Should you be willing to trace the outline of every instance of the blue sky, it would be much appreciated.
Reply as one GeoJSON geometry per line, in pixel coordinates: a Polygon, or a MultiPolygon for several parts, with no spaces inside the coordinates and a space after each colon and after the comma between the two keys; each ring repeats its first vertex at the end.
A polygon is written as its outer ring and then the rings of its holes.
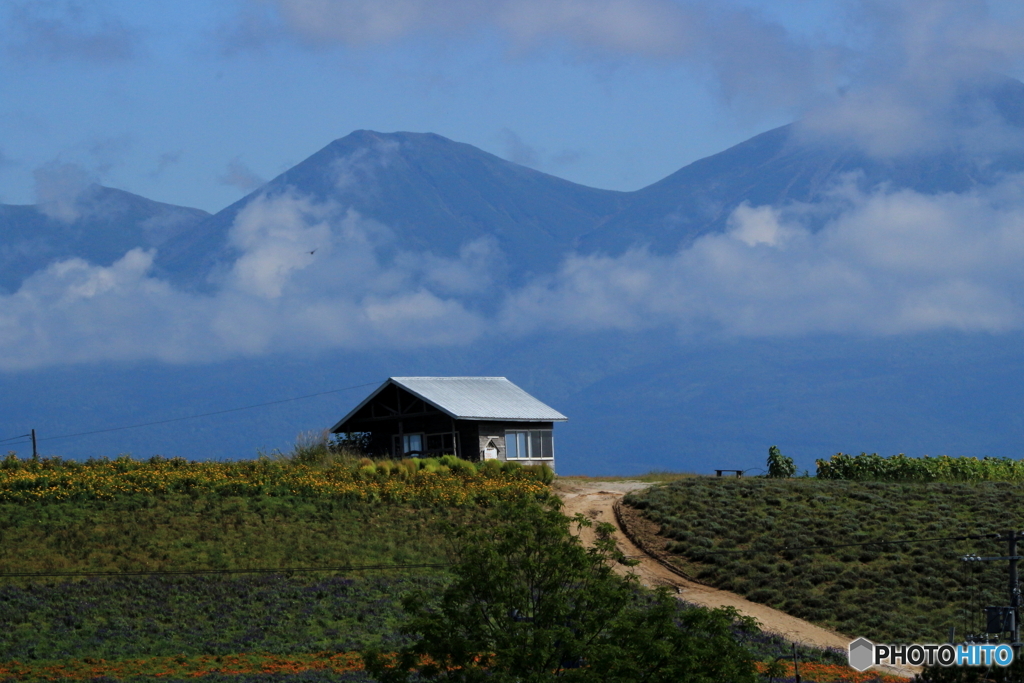
{"type": "MultiPolygon", "coordinates": [[[[41,203],[42,212],[74,230],[77,202],[89,180],[170,203],[217,211],[353,129],[434,132],[579,183],[617,190],[637,190],[692,162],[781,124],[800,120],[797,133],[852,145],[870,157],[885,159],[944,152],[983,166],[995,151],[1024,151],[1024,132],[982,106],[965,112],[961,95],[994,73],[1024,78],[1024,3],[1004,0],[184,0],[172,3],[113,0],[0,0],[0,203],[41,203]]],[[[557,267],[513,286],[493,278],[487,265],[505,257],[492,234],[468,241],[455,253],[412,252],[383,224],[297,191],[256,198],[235,218],[225,238],[235,254],[201,293],[177,287],[153,267],[156,249],[133,247],[112,263],[69,257],[44,264],[13,292],[0,292],[0,378],[54,369],[154,363],[173,367],[334,352],[442,349],[454,356],[469,345],[621,334],[687,341],[835,336],[909,340],[938,331],[997,337],[1024,331],[1024,174],[1007,174],[991,184],[956,193],[916,192],[884,183],[866,188],[847,176],[813,204],[741,205],[727,216],[725,229],[659,254],[637,245],[621,254],[565,253],[557,267]]],[[[365,163],[387,165],[388,146],[366,149],[365,163]]]]}
{"type": "MultiPolygon", "coordinates": [[[[1024,132],[983,105],[964,110],[962,94],[993,74],[1024,76],[1024,5],[978,0],[332,0],[236,0],[147,3],[107,0],[0,0],[0,202],[43,203],[44,212],[70,224],[83,182],[92,180],[158,200],[217,211],[334,140],[356,129],[431,131],[578,182],[622,191],[640,188],[689,163],[784,122],[801,120],[797,133],[851,144],[882,159],[951,151],[981,165],[994,153],[1024,149],[1024,132]]],[[[406,244],[376,244],[388,228],[297,193],[254,201],[235,219],[226,238],[240,256],[223,270],[213,297],[182,290],[153,273],[154,250],[135,247],[114,263],[94,264],[74,257],[48,264],[0,299],[0,372],[68,363],[134,359],[189,363],[300,350],[458,345],[509,333],[673,330],[683,336],[709,332],[745,337],[818,334],[903,335],[938,330],[996,333],[1024,329],[1024,178],[1010,174],[993,185],[945,195],[840,182],[819,205],[741,206],[728,216],[728,229],[661,255],[638,246],[618,256],[567,253],[557,269],[510,290],[480,273],[481,254],[502,257],[492,235],[465,243],[457,254],[406,253],[406,244]],[[477,310],[477,287],[496,304],[492,312],[477,310]],[[819,231],[807,218],[823,208],[830,218],[819,231]],[[455,274],[471,288],[445,287],[455,274]]],[[[367,150],[369,160],[386,166],[386,149],[367,150]]]]}
{"type": "MultiPolygon", "coordinates": [[[[0,4],[0,93],[0,203],[34,203],[34,170],[54,161],[79,164],[99,182],[163,201],[216,211],[338,137],[357,129],[431,131],[584,184],[619,190],[638,189],[691,162],[797,117],[860,79],[870,80],[886,52],[903,50],[932,10],[945,12],[947,23],[1013,24],[1021,19],[1011,3],[892,3],[900,17],[887,16],[886,3],[795,0],[728,2],[676,2],[672,0],[493,0],[392,0],[218,0],[145,3],[110,0],[3,0],[0,4]],[[887,23],[908,25],[896,38],[886,35],[887,23]]],[[[1018,73],[1017,46],[1008,46],[989,61],[1005,72],[1018,73]]]]}

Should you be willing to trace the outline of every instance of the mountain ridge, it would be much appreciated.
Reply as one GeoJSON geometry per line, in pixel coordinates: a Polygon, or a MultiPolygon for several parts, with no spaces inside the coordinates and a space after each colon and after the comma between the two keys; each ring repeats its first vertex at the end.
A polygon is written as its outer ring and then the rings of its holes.
{"type": "MultiPolygon", "coordinates": [[[[776,206],[820,201],[844,179],[854,178],[863,191],[882,186],[925,193],[958,192],[994,182],[1008,173],[1024,172],[1024,149],[1009,150],[987,159],[976,159],[954,149],[888,159],[873,158],[848,141],[811,136],[796,122],[766,131],[718,153],[698,160],[639,190],[623,192],[588,187],[508,161],[473,146],[432,133],[356,131],[335,140],[260,187],[212,215],[192,209],[167,205],[109,188],[136,211],[119,234],[111,222],[92,227],[77,225],[64,230],[36,207],[0,206],[0,287],[11,292],[24,277],[55,259],[76,255],[105,266],[134,246],[156,248],[155,273],[184,288],[213,289],[211,275],[227,267],[240,254],[229,242],[230,229],[239,213],[258,199],[273,199],[292,193],[384,225],[403,249],[456,259],[465,244],[484,238],[496,240],[502,258],[493,265],[503,285],[520,285],[535,275],[553,272],[570,252],[618,255],[639,245],[660,253],[671,253],[703,235],[724,230],[733,211],[742,204],[776,206]],[[157,239],[140,228],[159,214],[172,223],[171,215],[178,215],[176,228],[157,239]],[[64,248],[39,249],[25,234],[52,240],[66,239],[64,248]],[[102,237],[89,245],[82,235],[91,233],[102,237]],[[11,227],[16,220],[29,221],[20,231],[11,227]]],[[[1024,82],[992,77],[962,94],[961,118],[970,118],[979,107],[1024,136],[1024,82]]]]}
{"type": "Polygon", "coordinates": [[[96,265],[108,266],[136,247],[159,249],[179,235],[191,230],[210,215],[202,210],[159,202],[126,191],[93,184],[55,211],[44,205],[14,205],[0,204],[0,291],[15,292],[26,277],[55,261],[71,258],[82,258],[96,265]]]}
{"type": "Polygon", "coordinates": [[[489,236],[496,237],[506,254],[533,249],[539,255],[530,262],[530,273],[553,269],[567,251],[574,248],[578,238],[602,218],[616,212],[625,193],[586,187],[500,158],[465,143],[456,142],[432,133],[382,133],[362,130],[336,140],[204,222],[202,236],[186,235],[176,241],[160,264],[170,273],[190,271],[190,264],[202,263],[200,269],[191,268],[191,282],[197,282],[218,264],[230,260],[232,253],[225,236],[238,213],[259,197],[272,198],[294,191],[322,203],[331,202],[392,228],[405,248],[452,256],[467,242],[489,236]],[[393,201],[394,196],[406,199],[403,203],[393,201]]]}

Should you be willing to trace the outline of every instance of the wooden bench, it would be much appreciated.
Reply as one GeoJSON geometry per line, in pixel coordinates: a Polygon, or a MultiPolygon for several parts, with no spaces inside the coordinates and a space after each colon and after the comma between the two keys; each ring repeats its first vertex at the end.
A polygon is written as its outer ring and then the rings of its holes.
{"type": "Polygon", "coordinates": [[[724,472],[734,473],[737,478],[742,477],[743,470],[729,469],[716,469],[715,471],[717,477],[722,477],[724,472]]]}

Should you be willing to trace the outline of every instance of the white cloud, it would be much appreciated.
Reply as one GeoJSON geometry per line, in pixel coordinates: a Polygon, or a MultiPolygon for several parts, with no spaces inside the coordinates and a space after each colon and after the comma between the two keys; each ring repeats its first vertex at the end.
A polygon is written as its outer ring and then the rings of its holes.
{"type": "MultiPolygon", "coordinates": [[[[239,157],[236,157],[228,163],[225,173],[217,179],[223,184],[233,186],[247,192],[255,189],[263,185],[266,181],[249,168],[239,157]]],[[[162,157],[161,162],[161,171],[165,165],[162,157]]],[[[176,158],[169,163],[176,163],[176,158]]]]}
{"type": "Polygon", "coordinates": [[[540,155],[537,149],[528,144],[514,131],[508,128],[504,128],[499,131],[498,136],[504,148],[504,152],[503,157],[507,160],[528,167],[537,168],[541,166],[541,160],[540,155]]]}
{"type": "Polygon", "coordinates": [[[75,222],[81,215],[82,209],[80,201],[89,189],[96,184],[97,178],[78,164],[61,162],[54,160],[43,165],[33,171],[35,195],[38,209],[47,216],[68,223],[75,222]]]}
{"type": "Polygon", "coordinates": [[[589,59],[617,62],[624,56],[664,62],[682,60],[702,70],[710,70],[718,79],[721,92],[728,98],[756,97],[758,104],[791,107],[806,101],[808,94],[832,87],[837,57],[834,47],[813,48],[761,14],[733,2],[714,3],[698,0],[269,0],[277,16],[267,16],[265,0],[252,0],[221,33],[228,50],[259,49],[287,35],[314,46],[346,45],[360,47],[387,44],[418,37],[501,36],[512,55],[524,55],[539,49],[565,46],[589,59]]]}
{"type": "Polygon", "coordinates": [[[137,58],[141,52],[141,35],[139,31],[106,12],[96,2],[65,0],[10,0],[2,11],[7,20],[6,41],[11,52],[21,57],[51,61],[74,60],[102,63],[123,62],[137,58]]]}
{"type": "Polygon", "coordinates": [[[1024,146],[1020,120],[1013,125],[993,102],[1004,94],[1005,81],[996,75],[1020,68],[1024,54],[1024,14],[998,15],[994,10],[999,3],[982,0],[904,0],[893,2],[862,0],[849,3],[848,21],[859,29],[860,43],[848,59],[846,71],[851,87],[841,95],[811,107],[801,125],[804,133],[818,140],[854,143],[873,156],[886,158],[951,150],[982,158],[1024,146]]]}
{"type": "Polygon", "coordinates": [[[276,40],[287,34],[311,44],[360,46],[389,44],[419,36],[461,37],[500,36],[517,58],[547,46],[566,47],[583,57],[616,63],[625,58],[686,63],[727,101],[744,103],[763,117],[768,109],[805,118],[804,134],[857,145],[874,156],[889,157],[953,148],[987,154],[1011,146],[1024,149],[1024,139],[993,109],[967,104],[968,95],[993,74],[1019,70],[1024,56],[1024,13],[997,10],[1008,3],[995,0],[836,0],[828,4],[830,21],[821,21],[817,32],[808,30],[805,21],[794,19],[792,3],[752,3],[741,0],[370,0],[253,0],[235,23],[245,25],[255,6],[276,8],[276,40]]]}
{"type": "Polygon", "coordinates": [[[519,42],[527,43],[546,38],[566,38],[581,45],[634,54],[677,55],[691,50],[699,40],[699,28],[706,23],[703,12],[693,6],[661,0],[516,0],[509,2],[494,3],[495,20],[519,42]]]}
{"type": "Polygon", "coordinates": [[[483,321],[459,300],[445,293],[487,283],[479,268],[479,257],[494,245],[487,241],[467,244],[459,258],[445,259],[426,254],[412,255],[401,251],[386,228],[329,204],[319,204],[306,197],[290,195],[257,198],[238,215],[228,239],[241,253],[221,277],[216,293],[205,295],[183,292],[151,274],[154,252],[135,249],[107,268],[76,259],[62,260],[29,277],[15,294],[0,296],[0,370],[14,370],[65,363],[154,359],[169,362],[199,362],[272,352],[337,348],[408,348],[471,343],[484,332],[483,321]],[[380,256],[385,246],[398,253],[392,261],[380,256]]]}
{"type": "Polygon", "coordinates": [[[369,144],[362,145],[354,151],[338,158],[332,164],[332,171],[335,175],[334,180],[336,187],[341,190],[356,189],[363,191],[372,186],[378,172],[390,166],[398,156],[400,144],[397,140],[384,139],[375,137],[369,144]]]}
{"type": "Polygon", "coordinates": [[[654,254],[638,247],[620,256],[569,255],[558,270],[511,291],[500,286],[504,257],[493,237],[467,242],[456,257],[407,251],[390,229],[349,210],[293,193],[256,199],[239,213],[228,237],[239,256],[223,271],[213,294],[184,293],[151,274],[154,251],[134,249],[108,268],[73,259],[57,262],[28,278],[15,294],[0,296],[0,371],[68,363],[144,359],[183,363],[274,353],[331,349],[404,348],[466,345],[491,338],[610,331],[708,336],[794,336],[817,333],[892,335],[941,330],[996,333],[1024,327],[1024,177],[1011,177],[996,186],[967,193],[926,195],[907,190],[859,190],[857,177],[836,188],[822,205],[740,206],[731,215],[726,232],[704,236],[674,254],[654,254]]]}
{"type": "Polygon", "coordinates": [[[1024,327],[1024,178],[1015,177],[994,188],[963,194],[924,195],[909,191],[858,192],[851,184],[835,190],[832,216],[820,230],[812,227],[823,208],[797,204],[781,208],[741,206],[733,213],[727,233],[704,236],[674,255],[657,255],[637,248],[621,256],[570,256],[560,271],[511,295],[502,314],[502,326],[509,330],[647,330],[667,326],[684,335],[717,333],[744,336],[800,335],[819,332],[887,335],[946,329],[995,332],[1024,327]]]}

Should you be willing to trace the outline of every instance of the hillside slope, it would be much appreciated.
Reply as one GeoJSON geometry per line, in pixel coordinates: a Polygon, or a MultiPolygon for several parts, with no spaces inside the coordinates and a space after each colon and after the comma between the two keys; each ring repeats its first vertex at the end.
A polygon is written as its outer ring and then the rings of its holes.
{"type": "Polygon", "coordinates": [[[160,249],[167,243],[194,228],[209,215],[206,211],[157,202],[122,190],[93,185],[80,194],[74,202],[55,210],[45,206],[27,205],[0,205],[0,291],[15,291],[27,276],[44,268],[54,261],[76,257],[98,265],[108,266],[135,247],[160,249]]]}

